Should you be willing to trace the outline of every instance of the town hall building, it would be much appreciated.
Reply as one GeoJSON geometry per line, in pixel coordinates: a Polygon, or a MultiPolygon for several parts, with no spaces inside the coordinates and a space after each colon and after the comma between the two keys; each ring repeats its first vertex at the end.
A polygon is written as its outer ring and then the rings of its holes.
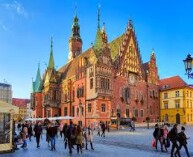
{"type": "Polygon", "coordinates": [[[98,14],[98,24],[95,41],[92,47],[88,48],[85,52],[82,52],[82,41],[80,33],[80,28],[77,15],[76,14],[73,20],[72,31],[69,41],[69,52],[68,62],[57,70],[55,65],[52,39],[51,44],[49,62],[47,68],[41,77],[39,66],[38,68],[36,78],[32,83],[31,103],[36,117],[70,116],[74,117],[73,122],[80,125],[85,126],[98,124],[101,120],[106,123],[120,121],[133,118],[138,122],[145,122],[146,120],[155,121],[159,120],[159,80],[158,71],[156,63],[156,58],[154,52],[151,53],[149,62],[143,63],[142,60],[133,24],[130,19],[125,32],[111,42],[108,41],[108,37],[105,28],[100,28],[100,17],[98,14]]]}

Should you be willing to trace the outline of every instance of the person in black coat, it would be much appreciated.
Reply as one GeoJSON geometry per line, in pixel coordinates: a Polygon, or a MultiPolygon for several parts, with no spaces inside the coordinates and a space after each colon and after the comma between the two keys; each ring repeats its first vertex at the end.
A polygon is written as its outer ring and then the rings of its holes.
{"type": "Polygon", "coordinates": [[[155,125],[155,131],[154,129],[153,135],[156,141],[156,146],[155,147],[157,151],[157,147],[158,141],[159,141],[161,148],[162,153],[163,151],[163,139],[162,141],[163,133],[163,128],[162,130],[158,124],[155,125]]]}
{"type": "MultiPolygon", "coordinates": [[[[185,127],[182,126],[181,128],[181,132],[179,133],[178,134],[178,140],[180,144],[179,149],[179,151],[182,147],[183,146],[185,150],[188,157],[190,157],[187,146],[187,139],[188,139],[185,134],[184,131],[185,133],[185,127]]],[[[177,154],[177,153],[178,152],[174,153],[177,154]]]]}
{"type": "Polygon", "coordinates": [[[173,128],[169,131],[168,135],[171,142],[172,142],[171,157],[175,156],[174,155],[174,150],[176,147],[176,151],[175,154],[178,154],[178,157],[181,157],[180,153],[179,149],[180,151],[178,144],[177,145],[178,136],[178,132],[177,128],[178,124],[174,124],[173,128]]]}
{"type": "Polygon", "coordinates": [[[41,122],[39,122],[35,125],[34,130],[36,139],[37,147],[38,149],[40,147],[39,143],[40,145],[40,138],[42,131],[41,122]]]}
{"type": "Polygon", "coordinates": [[[32,124],[30,123],[29,122],[28,129],[28,133],[29,141],[31,141],[31,137],[33,136],[32,124]]]}
{"type": "Polygon", "coordinates": [[[51,125],[48,129],[48,134],[50,138],[51,144],[51,151],[56,150],[55,147],[55,137],[57,134],[57,127],[53,125],[55,124],[51,123],[51,125]]]}

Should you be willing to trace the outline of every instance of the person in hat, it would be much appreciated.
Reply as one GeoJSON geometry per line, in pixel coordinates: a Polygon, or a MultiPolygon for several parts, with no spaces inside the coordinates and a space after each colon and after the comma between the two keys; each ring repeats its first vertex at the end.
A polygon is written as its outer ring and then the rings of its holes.
{"type": "MultiPolygon", "coordinates": [[[[185,132],[185,127],[183,126],[181,127],[181,131],[182,132],[178,133],[178,139],[180,146],[179,147],[179,151],[182,147],[183,146],[185,150],[188,157],[190,157],[187,145],[187,141],[188,137],[187,139],[185,132]]],[[[177,153],[176,151],[175,155],[177,153]]]]}

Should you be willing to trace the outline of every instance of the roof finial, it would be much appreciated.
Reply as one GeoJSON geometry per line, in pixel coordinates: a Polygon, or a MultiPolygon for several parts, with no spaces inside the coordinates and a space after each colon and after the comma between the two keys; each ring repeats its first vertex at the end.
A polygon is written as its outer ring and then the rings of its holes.
{"type": "Polygon", "coordinates": [[[105,31],[105,22],[103,22],[103,26],[102,30],[105,31]]]}
{"type": "Polygon", "coordinates": [[[100,29],[100,4],[98,4],[98,29],[100,29]]]}
{"type": "Polygon", "coordinates": [[[51,37],[51,52],[53,49],[53,37],[51,37]]]}
{"type": "Polygon", "coordinates": [[[77,1],[75,1],[75,8],[74,13],[76,17],[77,15],[77,1]]]}
{"type": "Polygon", "coordinates": [[[38,68],[40,68],[40,62],[38,62],[38,68]]]}
{"type": "Polygon", "coordinates": [[[129,29],[133,29],[133,22],[130,18],[128,25],[129,29]]]}

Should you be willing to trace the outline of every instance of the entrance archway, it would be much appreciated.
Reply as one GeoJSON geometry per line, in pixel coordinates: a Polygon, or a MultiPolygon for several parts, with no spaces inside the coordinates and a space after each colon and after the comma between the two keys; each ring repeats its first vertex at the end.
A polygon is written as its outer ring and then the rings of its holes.
{"type": "Polygon", "coordinates": [[[180,124],[180,114],[178,112],[176,115],[176,123],[179,124],[180,124]]]}

